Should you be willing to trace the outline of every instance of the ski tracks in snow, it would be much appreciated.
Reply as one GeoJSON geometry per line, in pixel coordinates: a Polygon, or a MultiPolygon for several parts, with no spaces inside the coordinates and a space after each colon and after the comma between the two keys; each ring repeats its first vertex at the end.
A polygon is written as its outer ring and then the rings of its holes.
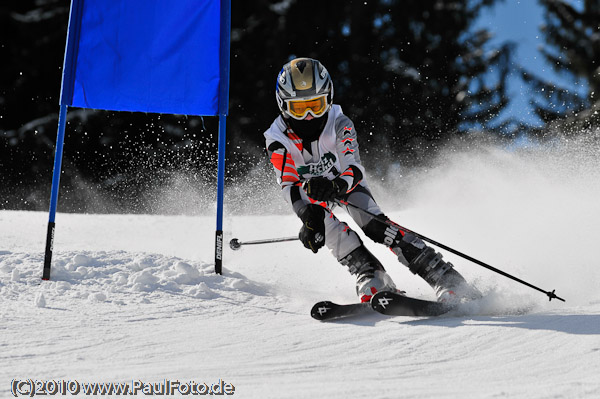
{"type": "MultiPolygon", "coordinates": [[[[546,302],[536,294],[522,297],[503,288],[487,291],[487,298],[466,314],[433,319],[397,318],[373,314],[334,323],[320,323],[309,317],[310,306],[318,300],[353,301],[352,281],[334,265],[316,263],[303,266],[297,259],[304,249],[291,245],[268,249],[275,252],[273,259],[265,260],[260,250],[231,255],[232,269],[215,276],[212,263],[172,256],[165,241],[147,239],[144,249],[116,249],[117,244],[97,242],[87,250],[76,249],[76,244],[64,245],[54,253],[52,279],[42,283],[43,245],[14,235],[15,248],[0,250],[0,396],[4,397],[11,378],[65,379],[114,382],[133,380],[160,381],[166,378],[212,382],[222,379],[236,386],[236,398],[347,398],[368,396],[385,398],[472,397],[483,398],[502,397],[545,398],[596,397],[600,392],[597,376],[600,369],[598,337],[600,333],[600,303],[594,298],[578,304],[537,305],[546,302]]],[[[182,220],[144,216],[136,220],[137,225],[165,223],[164,231],[178,231],[182,220]]],[[[94,223],[102,224],[99,216],[65,215],[64,219],[76,221],[72,229],[94,229],[94,223]]],[[[18,218],[38,216],[27,213],[3,213],[16,226],[18,218]]],[[[211,259],[212,242],[206,240],[199,259],[211,259]]],[[[129,248],[128,233],[111,237],[129,248]]],[[[74,233],[64,238],[77,242],[74,233]]],[[[180,243],[177,252],[191,245],[180,243]]],[[[249,226],[255,221],[244,219],[249,226]]]]}

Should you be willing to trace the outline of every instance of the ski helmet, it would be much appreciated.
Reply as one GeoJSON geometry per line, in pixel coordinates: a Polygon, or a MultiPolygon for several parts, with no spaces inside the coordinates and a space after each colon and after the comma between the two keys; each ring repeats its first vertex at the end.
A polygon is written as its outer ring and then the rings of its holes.
{"type": "Polygon", "coordinates": [[[297,58],[284,65],[278,75],[276,87],[276,97],[279,108],[284,115],[291,117],[297,120],[304,120],[309,113],[316,118],[326,115],[331,107],[333,98],[333,86],[331,78],[327,70],[319,61],[309,58],[297,58]]]}

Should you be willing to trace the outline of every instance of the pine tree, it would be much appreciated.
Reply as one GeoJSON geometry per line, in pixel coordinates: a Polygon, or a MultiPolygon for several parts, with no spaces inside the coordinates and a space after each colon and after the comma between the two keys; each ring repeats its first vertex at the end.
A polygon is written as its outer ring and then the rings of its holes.
{"type": "MultiPolygon", "coordinates": [[[[472,126],[488,128],[490,123],[507,104],[506,84],[511,48],[507,45],[491,51],[483,50],[492,35],[486,30],[473,31],[472,26],[483,7],[492,5],[495,1],[380,1],[371,21],[371,35],[365,40],[365,21],[358,15],[350,22],[351,30],[355,24],[360,27],[351,39],[362,41],[364,58],[357,58],[362,66],[350,61],[349,81],[360,88],[363,83],[366,96],[358,99],[363,107],[357,113],[358,120],[371,124],[373,148],[385,148],[397,160],[408,163],[424,159],[442,143],[465,132],[472,126]],[[361,75],[366,72],[372,77],[365,85],[361,75]]],[[[350,51],[357,46],[352,41],[350,51]]]]}
{"type": "Polygon", "coordinates": [[[579,9],[566,0],[539,0],[545,11],[545,25],[541,28],[547,45],[542,50],[543,55],[555,71],[569,79],[573,83],[569,86],[561,86],[538,77],[535,73],[523,72],[523,77],[535,90],[536,96],[532,101],[536,114],[546,123],[565,119],[572,120],[585,118],[586,126],[600,126],[600,118],[592,112],[585,111],[599,106],[600,92],[600,0],[585,0],[579,9]]]}
{"type": "MultiPolygon", "coordinates": [[[[355,122],[363,151],[391,153],[395,160],[410,162],[423,157],[442,142],[466,131],[472,126],[487,127],[508,102],[506,94],[506,79],[511,51],[509,45],[490,51],[483,51],[491,36],[486,30],[474,31],[473,24],[483,7],[493,5],[497,0],[382,0],[331,2],[316,0],[287,0],[275,4],[267,1],[256,1],[233,8],[232,79],[230,133],[235,142],[262,144],[262,135],[278,112],[273,96],[275,79],[282,65],[294,57],[304,56],[319,59],[328,69],[334,81],[335,100],[355,122]]],[[[378,158],[376,154],[364,160],[378,158]]]]}
{"type": "MultiPolygon", "coordinates": [[[[282,65],[294,57],[306,56],[318,59],[329,69],[335,84],[335,100],[355,122],[363,152],[373,152],[363,159],[373,164],[381,159],[378,155],[390,152],[394,161],[407,162],[423,158],[442,142],[466,131],[473,126],[486,126],[506,104],[505,83],[510,50],[505,46],[489,52],[483,50],[490,36],[486,31],[473,31],[472,26],[482,8],[494,4],[497,0],[351,0],[342,2],[315,0],[247,0],[233,3],[232,9],[230,114],[228,120],[227,177],[249,176],[248,170],[264,159],[264,132],[278,114],[274,94],[276,77],[282,65]]],[[[1,177],[2,186],[28,193],[33,185],[41,194],[34,201],[38,210],[46,208],[56,133],[61,72],[70,0],[6,0],[0,7],[0,26],[3,36],[11,39],[0,51],[11,62],[0,65],[3,82],[0,101],[0,164],[5,172],[1,177]]],[[[115,197],[133,201],[147,186],[161,183],[138,174],[139,169],[184,168],[199,170],[216,154],[216,122],[205,118],[82,110],[71,110],[69,114],[61,187],[61,207],[69,203],[69,188],[77,184],[76,178],[83,179],[106,191],[117,190],[115,197]],[[133,188],[132,196],[122,191],[120,187],[133,188]],[[132,156],[143,159],[141,163],[131,161],[132,156]]]]}

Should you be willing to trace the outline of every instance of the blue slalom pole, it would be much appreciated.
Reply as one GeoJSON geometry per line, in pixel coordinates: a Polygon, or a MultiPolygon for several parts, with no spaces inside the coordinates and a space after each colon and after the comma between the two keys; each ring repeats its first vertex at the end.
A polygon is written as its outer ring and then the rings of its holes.
{"type": "Polygon", "coordinates": [[[45,255],[42,280],[50,280],[51,264],[53,250],[55,227],[55,219],[57,207],[60,178],[62,167],[62,163],[64,140],[66,123],[67,105],[61,104],[60,107],[58,128],[54,164],[52,182],[51,196],[50,200],[49,219],[47,233],[45,251],[45,255]]]}
{"type": "Polygon", "coordinates": [[[215,249],[215,273],[222,274],[223,235],[223,213],[224,191],[226,140],[226,119],[228,114],[229,94],[230,54],[231,12],[231,0],[221,0],[220,19],[221,19],[220,30],[220,76],[219,99],[219,128],[218,151],[217,199],[217,219],[215,249]]]}
{"type": "Polygon", "coordinates": [[[60,176],[62,172],[62,163],[67,111],[68,106],[72,105],[73,87],[74,63],[73,62],[79,35],[80,27],[81,15],[83,8],[83,0],[72,0],[71,4],[63,69],[58,127],[52,182],[48,225],[42,279],[46,281],[50,279],[55,230],[55,219],[56,215],[60,182],[60,176]]]}

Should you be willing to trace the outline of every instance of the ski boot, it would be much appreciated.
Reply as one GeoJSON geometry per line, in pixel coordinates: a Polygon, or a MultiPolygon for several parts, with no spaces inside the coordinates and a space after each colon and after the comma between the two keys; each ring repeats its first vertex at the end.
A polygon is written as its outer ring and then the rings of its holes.
{"type": "Polygon", "coordinates": [[[461,302],[463,299],[472,300],[481,298],[482,294],[475,288],[469,285],[462,275],[455,270],[450,262],[443,261],[441,253],[436,253],[434,249],[425,245],[421,239],[410,233],[406,233],[401,240],[396,241],[396,246],[391,249],[397,254],[400,262],[408,266],[411,272],[420,276],[434,289],[439,302],[451,303],[452,304],[461,302]]]}
{"type": "Polygon", "coordinates": [[[340,260],[341,264],[349,268],[350,273],[357,276],[356,287],[356,293],[362,303],[369,302],[372,296],[379,291],[386,291],[399,292],[391,278],[386,272],[382,265],[367,248],[362,245],[340,260]]]}
{"type": "Polygon", "coordinates": [[[456,271],[451,263],[443,261],[441,253],[436,253],[434,249],[426,247],[421,254],[412,260],[409,265],[411,272],[420,276],[433,288],[437,296],[438,301],[453,304],[460,303],[463,299],[468,300],[480,299],[482,295],[477,289],[468,284],[461,274],[456,271]]]}

